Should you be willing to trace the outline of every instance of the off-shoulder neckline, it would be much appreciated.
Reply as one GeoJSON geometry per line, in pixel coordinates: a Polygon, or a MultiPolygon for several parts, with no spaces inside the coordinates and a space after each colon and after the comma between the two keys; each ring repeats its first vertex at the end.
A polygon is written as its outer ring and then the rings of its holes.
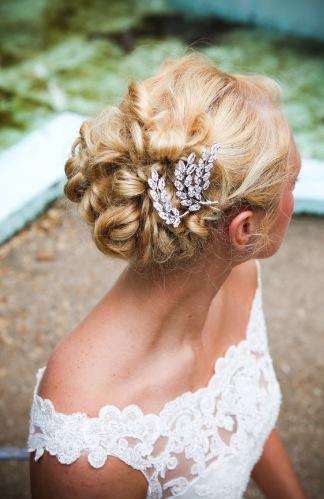
{"type": "Polygon", "coordinates": [[[112,409],[114,411],[123,414],[130,410],[134,410],[139,413],[144,417],[155,417],[162,418],[163,414],[168,414],[169,410],[174,406],[185,400],[192,404],[193,400],[210,390],[215,384],[216,380],[224,369],[229,359],[238,351],[248,346],[252,339],[251,334],[254,316],[256,312],[256,304],[261,291],[261,271],[259,261],[255,259],[257,270],[257,283],[250,307],[245,337],[236,344],[231,344],[226,350],[224,354],[215,359],[213,372],[207,384],[195,390],[189,390],[180,394],[172,399],[165,402],[158,413],[148,413],[144,414],[141,408],[135,403],[126,405],[123,409],[119,409],[114,405],[110,404],[106,404],[98,408],[98,416],[89,416],[83,411],[75,411],[71,413],[64,413],[56,410],[54,404],[50,399],[41,397],[37,392],[43,374],[47,365],[37,368],[36,376],[37,381],[34,390],[34,398],[35,398],[49,405],[56,414],[63,417],[75,416],[76,414],[81,415],[89,420],[93,420],[98,418],[108,410],[112,409]]]}

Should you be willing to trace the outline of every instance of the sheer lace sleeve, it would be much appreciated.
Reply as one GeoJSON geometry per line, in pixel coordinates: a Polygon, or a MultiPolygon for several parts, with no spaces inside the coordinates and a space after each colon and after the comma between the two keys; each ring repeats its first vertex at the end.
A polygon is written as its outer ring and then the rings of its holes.
{"type": "Polygon", "coordinates": [[[264,444],[278,417],[281,398],[280,390],[273,371],[271,358],[264,352],[251,350],[247,342],[241,342],[238,347],[230,348],[217,364],[215,373],[208,386],[193,392],[187,392],[166,404],[159,415],[144,414],[138,406],[130,405],[121,410],[109,405],[102,408],[97,417],[90,418],[84,413],[63,414],[56,411],[51,401],[43,399],[36,394],[32,407],[28,451],[36,451],[35,460],[40,459],[45,450],[56,457],[63,464],[73,463],[81,454],[85,454],[91,467],[101,468],[112,454],[142,473],[148,482],[148,499],[158,499],[180,495],[188,499],[205,497],[210,499],[239,498],[247,485],[252,468],[261,455],[264,444]]]}

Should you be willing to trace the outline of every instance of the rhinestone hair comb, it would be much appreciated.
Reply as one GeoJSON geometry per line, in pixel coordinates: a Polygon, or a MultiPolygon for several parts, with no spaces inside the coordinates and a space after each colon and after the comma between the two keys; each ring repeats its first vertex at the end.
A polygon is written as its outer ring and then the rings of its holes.
{"type": "Polygon", "coordinates": [[[176,189],[176,195],[180,200],[180,204],[188,208],[184,213],[180,214],[179,210],[173,205],[170,197],[165,189],[165,181],[163,177],[159,177],[157,170],[152,167],[151,177],[147,180],[150,187],[149,192],[152,199],[154,208],[158,211],[160,218],[164,220],[167,224],[172,224],[176,228],[180,223],[182,217],[191,212],[199,210],[202,205],[214,205],[219,203],[219,201],[209,201],[204,195],[210,184],[209,178],[213,163],[216,158],[216,154],[220,147],[218,144],[213,144],[210,149],[210,152],[205,148],[202,153],[201,158],[195,162],[196,156],[194,152],[189,155],[185,161],[179,160],[178,165],[174,172],[176,178],[173,182],[176,189]]]}

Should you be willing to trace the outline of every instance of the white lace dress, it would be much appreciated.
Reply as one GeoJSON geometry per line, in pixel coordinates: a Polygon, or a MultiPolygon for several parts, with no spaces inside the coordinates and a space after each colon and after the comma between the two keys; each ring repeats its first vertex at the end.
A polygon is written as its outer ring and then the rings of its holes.
{"type": "Polygon", "coordinates": [[[253,467],[260,457],[266,440],[276,423],[281,403],[281,389],[276,377],[268,347],[266,326],[262,306],[261,273],[260,264],[257,259],[258,283],[251,307],[246,338],[237,344],[230,346],[223,357],[216,359],[214,372],[208,385],[193,392],[186,392],[165,404],[159,414],[144,414],[139,406],[131,404],[121,410],[113,405],[105,405],[99,411],[97,417],[89,417],[83,412],[67,414],[56,411],[52,402],[39,396],[37,391],[45,366],[38,369],[30,417],[28,441],[28,452],[36,451],[35,460],[40,459],[45,450],[56,457],[60,463],[68,465],[78,459],[81,453],[85,453],[91,467],[98,468],[109,462],[109,455],[115,456],[143,473],[148,482],[147,499],[157,499],[178,496],[183,498],[234,499],[242,498],[248,484],[253,467]]]}

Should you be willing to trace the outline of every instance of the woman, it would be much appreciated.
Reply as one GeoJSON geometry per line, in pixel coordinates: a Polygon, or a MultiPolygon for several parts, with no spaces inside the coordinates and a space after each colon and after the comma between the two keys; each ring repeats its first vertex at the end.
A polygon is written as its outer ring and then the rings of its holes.
{"type": "Polygon", "coordinates": [[[118,107],[109,106],[97,118],[84,122],[66,165],[65,195],[79,206],[80,214],[92,228],[92,237],[100,252],[129,262],[114,285],[82,321],[58,343],[46,366],[38,370],[31,415],[28,447],[31,454],[30,463],[32,498],[156,498],[180,496],[187,498],[242,498],[251,474],[268,499],[306,498],[275,427],[282,396],[269,353],[262,307],[260,259],[271,257],[280,247],[293,212],[293,188],[300,169],[300,157],[280,105],[279,86],[269,78],[253,75],[232,75],[224,73],[198,54],[191,53],[177,60],[166,60],[156,75],[140,83],[130,83],[127,94],[118,107]]]}

